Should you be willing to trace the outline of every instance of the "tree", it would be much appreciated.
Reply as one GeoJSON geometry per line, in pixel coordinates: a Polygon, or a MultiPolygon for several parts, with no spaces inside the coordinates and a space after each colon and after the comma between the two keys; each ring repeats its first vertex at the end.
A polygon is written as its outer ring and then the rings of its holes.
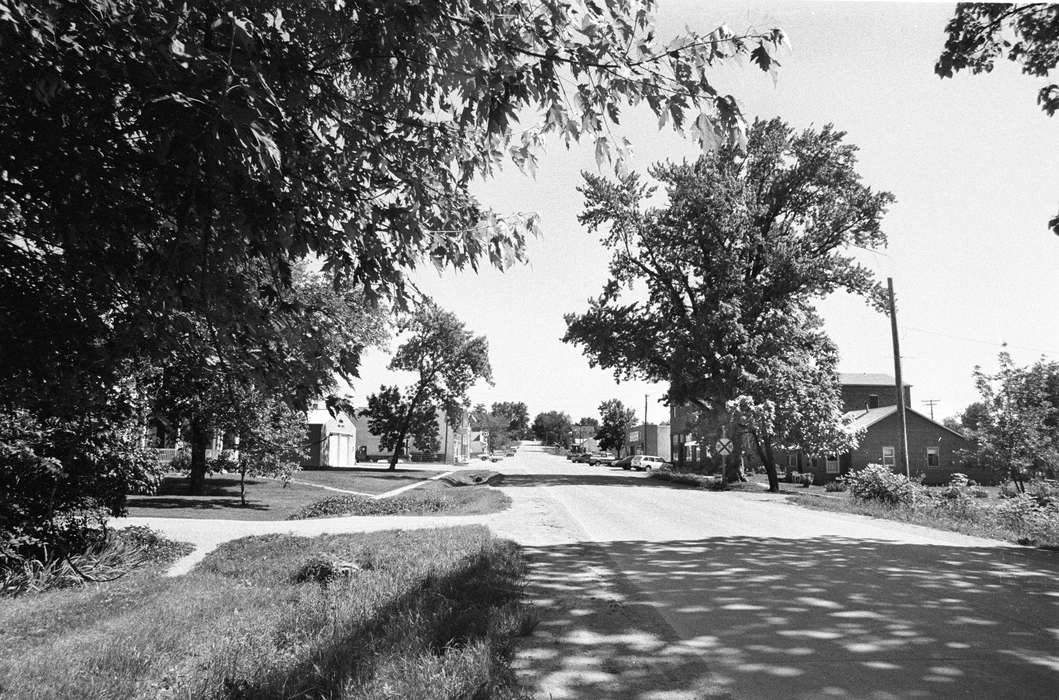
{"type": "Polygon", "coordinates": [[[410,436],[415,439],[417,448],[423,450],[436,449],[437,409],[443,410],[450,421],[463,410],[467,392],[478,379],[492,383],[487,340],[468,331],[455,314],[443,310],[430,300],[424,300],[419,307],[399,324],[398,331],[408,337],[398,348],[389,365],[390,370],[415,372],[417,380],[402,393],[397,387],[382,387],[379,393],[369,397],[367,411],[371,431],[379,436],[386,449],[393,449],[389,467],[392,471],[404,452],[405,439],[410,436]],[[433,424],[433,434],[427,426],[433,424]]]}
{"type": "Polygon", "coordinates": [[[619,399],[611,399],[601,403],[599,407],[600,419],[600,424],[595,436],[601,449],[609,451],[614,450],[619,458],[627,445],[629,431],[636,423],[636,414],[634,409],[625,407],[619,399]]]}
{"type": "Polygon", "coordinates": [[[981,411],[977,418],[977,426],[971,433],[975,457],[980,465],[990,467],[1004,474],[1014,482],[1020,491],[1024,491],[1023,481],[1026,473],[1040,467],[1053,468],[1059,463],[1059,432],[1055,429],[1059,410],[1048,395],[1052,378],[1059,374],[1059,363],[1040,361],[1031,367],[1016,367],[1007,351],[998,355],[999,369],[995,374],[987,374],[976,366],[974,374],[976,387],[981,397],[981,411]]]}
{"type": "Polygon", "coordinates": [[[301,466],[306,456],[306,417],[304,413],[293,409],[285,402],[271,397],[256,396],[244,399],[242,406],[246,412],[245,417],[231,417],[229,427],[239,438],[236,468],[240,475],[240,497],[242,506],[246,506],[245,489],[247,476],[262,476],[281,479],[286,483],[301,466]]]}
{"type": "MultiPolygon", "coordinates": [[[[133,414],[130,406],[111,400],[131,366],[190,366],[194,358],[251,371],[251,385],[287,386],[292,407],[319,393],[320,383],[296,381],[287,364],[290,334],[318,328],[311,311],[292,301],[293,270],[301,261],[321,260],[328,282],[406,308],[410,296],[405,273],[428,259],[440,267],[507,266],[523,258],[525,238],[537,230],[535,215],[488,212],[471,194],[471,183],[510,159],[530,173],[547,136],[593,143],[601,162],[614,150],[619,164],[628,146],[609,138],[609,127],[629,105],[645,104],[666,124],[708,143],[740,140],[743,123],[734,99],[709,82],[713,67],[747,56],[764,71],[776,68],[770,53],[784,41],[779,29],[739,36],[722,27],[705,36],[689,32],[663,47],[653,36],[652,2],[546,0],[532,5],[515,0],[398,0],[387,3],[121,0],[0,0],[0,154],[0,322],[6,341],[0,349],[0,402],[5,409],[28,411],[34,422],[90,416],[92,426],[120,425],[133,414]],[[186,338],[188,322],[202,330],[214,353],[186,338]],[[526,128],[517,121],[524,114],[541,114],[540,122],[526,128]]],[[[359,353],[342,351],[325,359],[349,377],[358,371],[359,353]]]]}
{"type": "MultiPolygon", "coordinates": [[[[969,70],[974,74],[991,72],[997,58],[1005,59],[1021,64],[1023,74],[1047,79],[1059,61],[1059,5],[1040,3],[1019,5],[1003,3],[960,3],[946,27],[947,39],[944,49],[935,66],[936,75],[949,79],[962,70],[969,70]]],[[[1050,117],[1059,109],[1059,85],[1049,82],[1038,90],[1037,102],[1050,117]]],[[[1059,234],[1059,214],[1048,222],[1053,233],[1059,234]]]]}
{"type": "Polygon", "coordinates": [[[840,454],[856,446],[860,436],[852,430],[843,417],[841,387],[836,371],[838,360],[837,349],[822,329],[822,319],[811,310],[797,320],[797,328],[790,335],[787,344],[771,357],[760,359],[757,373],[746,381],[741,395],[726,406],[742,428],[748,432],[769,478],[770,491],[779,491],[774,453],[774,449],[798,450],[814,455],[840,454]]]}
{"type": "Polygon", "coordinates": [[[493,415],[506,419],[506,429],[511,439],[525,439],[529,430],[529,419],[527,405],[523,402],[498,402],[492,404],[491,411],[493,415]]]}
{"type": "Polygon", "coordinates": [[[567,314],[564,341],[582,346],[592,365],[612,369],[618,381],[633,378],[670,383],[666,398],[671,407],[690,403],[711,414],[741,443],[728,406],[743,397],[760,404],[757,377],[769,377],[788,344],[800,335],[814,300],[840,289],[861,296],[878,308],[883,308],[883,291],[873,275],[845,252],[849,246],[873,248],[886,244],[880,221],[893,195],[865,187],[856,171],[856,147],[843,143],[844,134],[829,126],[796,134],[781,121],[755,122],[749,132],[746,154],[725,146],[691,163],[656,165],[649,173],[667,188],[668,204],[659,208],[644,208],[643,201],[655,191],[632,173],[615,180],[585,173],[585,208],[579,219],[593,232],[602,231],[602,241],[612,252],[609,281],[583,314],[567,314]]]}
{"type": "Polygon", "coordinates": [[[572,428],[570,416],[566,413],[552,410],[540,413],[536,416],[531,427],[533,437],[546,445],[554,445],[562,447],[570,447],[570,434],[572,428]]]}

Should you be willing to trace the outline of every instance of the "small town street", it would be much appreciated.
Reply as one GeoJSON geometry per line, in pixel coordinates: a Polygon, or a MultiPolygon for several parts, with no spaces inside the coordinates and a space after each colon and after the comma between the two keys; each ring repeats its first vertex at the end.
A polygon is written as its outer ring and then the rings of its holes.
{"type": "Polygon", "coordinates": [[[185,570],[220,541],[263,532],[323,533],[481,523],[526,547],[531,567],[527,592],[540,617],[533,635],[523,641],[515,666],[541,698],[808,697],[932,697],[1053,698],[1059,683],[1059,587],[1059,555],[885,520],[803,509],[767,493],[717,492],[680,488],[615,468],[574,464],[535,445],[524,445],[517,455],[495,466],[507,475],[501,488],[513,499],[512,509],[488,516],[420,517],[347,517],[284,522],[240,522],[159,518],[129,519],[201,545],[176,571],[185,570]]]}

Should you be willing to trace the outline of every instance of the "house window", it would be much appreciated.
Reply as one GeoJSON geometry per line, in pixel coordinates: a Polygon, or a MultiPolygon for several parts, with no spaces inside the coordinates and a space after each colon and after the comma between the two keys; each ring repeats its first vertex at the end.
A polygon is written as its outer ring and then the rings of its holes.
{"type": "Polygon", "coordinates": [[[840,468],[838,455],[834,454],[830,454],[825,456],[825,463],[826,473],[831,474],[837,474],[840,472],[840,468]]]}
{"type": "Polygon", "coordinates": [[[787,469],[792,470],[796,469],[797,465],[797,455],[790,451],[787,455],[786,465],[787,469]]]}
{"type": "Polygon", "coordinates": [[[892,446],[882,446],[882,464],[885,466],[895,466],[895,448],[892,446]]]}
{"type": "Polygon", "coordinates": [[[935,446],[936,447],[927,447],[927,467],[940,467],[940,461],[939,448],[935,446]]]}

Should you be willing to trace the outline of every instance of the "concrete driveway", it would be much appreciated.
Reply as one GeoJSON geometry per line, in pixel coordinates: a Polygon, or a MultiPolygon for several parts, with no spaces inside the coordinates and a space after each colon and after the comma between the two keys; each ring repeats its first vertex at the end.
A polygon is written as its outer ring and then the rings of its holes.
{"type": "Polygon", "coordinates": [[[834,698],[1053,698],[1059,696],[1059,554],[888,521],[802,509],[766,493],[718,493],[674,487],[610,467],[576,465],[529,444],[496,467],[507,475],[503,489],[514,501],[511,510],[488,516],[409,518],[358,517],[272,523],[161,519],[134,519],[203,546],[180,565],[185,569],[220,541],[262,532],[312,534],[481,522],[526,546],[531,566],[527,591],[541,618],[533,635],[525,639],[514,662],[525,682],[544,698],[834,698]]]}

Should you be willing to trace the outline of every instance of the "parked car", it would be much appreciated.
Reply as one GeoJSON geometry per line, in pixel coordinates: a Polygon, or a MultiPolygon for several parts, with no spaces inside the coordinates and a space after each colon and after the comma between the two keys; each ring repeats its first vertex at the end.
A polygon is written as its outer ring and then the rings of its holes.
{"type": "Polygon", "coordinates": [[[621,468],[624,470],[629,470],[631,467],[631,463],[634,455],[626,455],[628,456],[618,459],[612,463],[612,466],[621,468]]]}
{"type": "Polygon", "coordinates": [[[591,453],[586,452],[575,455],[571,460],[575,463],[590,463],[593,456],[591,453]]]}
{"type": "Polygon", "coordinates": [[[516,455],[516,451],[512,448],[508,448],[505,452],[504,456],[507,457],[512,457],[516,455]]]}
{"type": "Polygon", "coordinates": [[[589,465],[594,466],[601,464],[610,466],[615,461],[615,457],[605,453],[598,453],[593,455],[588,462],[589,465]]]}
{"type": "Polygon", "coordinates": [[[650,470],[659,468],[667,462],[658,456],[648,455],[635,455],[632,459],[631,468],[640,471],[650,470]]]}

